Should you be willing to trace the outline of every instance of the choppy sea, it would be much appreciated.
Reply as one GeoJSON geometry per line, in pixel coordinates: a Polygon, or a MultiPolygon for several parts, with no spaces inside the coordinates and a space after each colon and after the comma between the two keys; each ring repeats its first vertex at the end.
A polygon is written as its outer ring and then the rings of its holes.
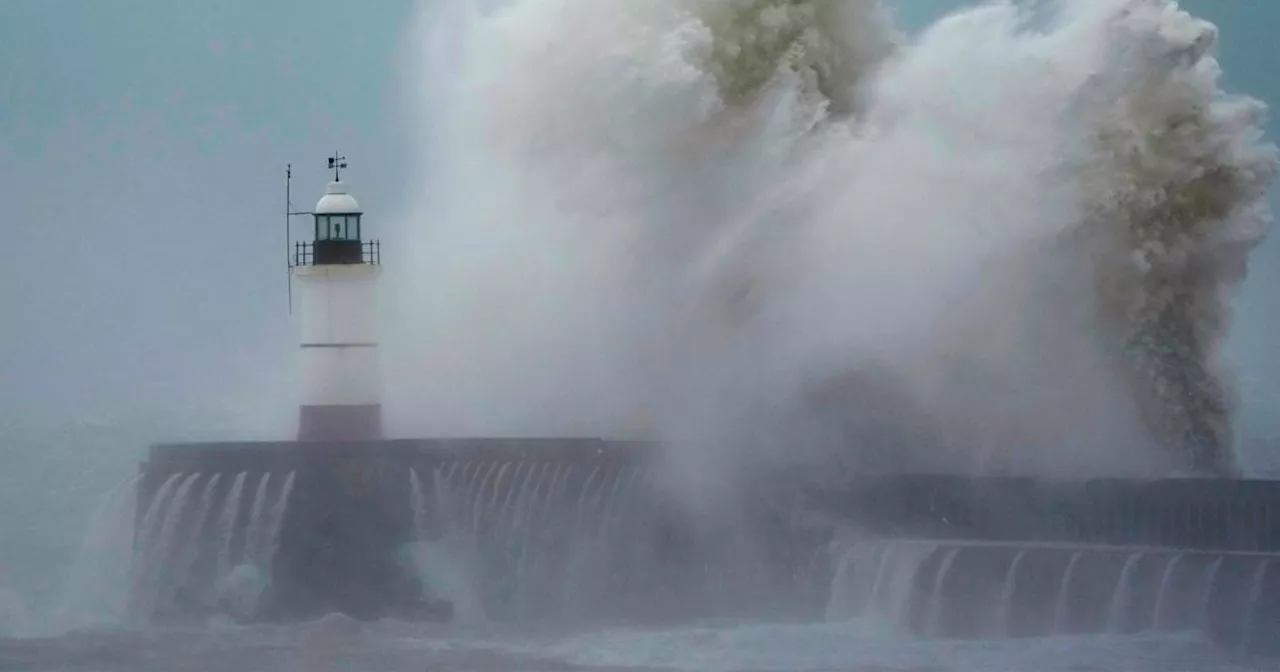
{"type": "Polygon", "coordinates": [[[471,671],[484,672],[576,670],[586,671],[659,670],[726,672],[750,671],[943,672],[1199,672],[1272,671],[1280,668],[1279,661],[1235,657],[1198,634],[1068,637],[989,641],[920,641],[869,622],[803,624],[709,623],[676,629],[607,629],[570,631],[547,628],[466,627],[396,622],[360,623],[335,614],[313,622],[286,626],[252,626],[215,625],[198,629],[137,629],[85,631],[51,637],[0,639],[0,671],[151,672],[314,672],[471,671]]]}

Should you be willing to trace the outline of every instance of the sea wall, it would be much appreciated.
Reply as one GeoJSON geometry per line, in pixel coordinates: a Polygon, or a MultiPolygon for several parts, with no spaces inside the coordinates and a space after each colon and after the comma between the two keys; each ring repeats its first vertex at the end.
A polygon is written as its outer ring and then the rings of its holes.
{"type": "Polygon", "coordinates": [[[221,614],[248,620],[300,620],[338,611],[360,618],[463,618],[547,622],[667,622],[703,618],[848,618],[875,613],[921,636],[974,637],[1198,627],[1236,648],[1257,648],[1271,641],[1280,613],[1280,483],[1216,479],[1049,481],[1019,478],[907,474],[846,477],[800,470],[734,475],[742,495],[732,518],[698,517],[667,490],[658,446],[587,439],[523,440],[399,440],[351,443],[240,443],[155,446],[143,466],[135,540],[134,611],[145,619],[199,619],[221,614]]]}

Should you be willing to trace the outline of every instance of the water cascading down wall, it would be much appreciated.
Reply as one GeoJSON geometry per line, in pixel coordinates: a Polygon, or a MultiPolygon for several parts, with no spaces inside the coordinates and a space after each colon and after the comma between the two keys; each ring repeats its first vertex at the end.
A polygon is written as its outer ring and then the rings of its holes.
{"type": "Polygon", "coordinates": [[[577,619],[662,620],[713,615],[815,614],[825,596],[811,587],[826,581],[794,570],[815,561],[823,532],[788,529],[766,511],[745,512],[754,519],[750,535],[688,524],[680,509],[662,496],[650,445],[568,439],[222,444],[159,446],[153,450],[141,483],[136,550],[140,589],[134,605],[142,618],[200,618],[227,611],[243,618],[295,620],[338,611],[362,618],[431,618],[439,615],[434,606],[443,598],[460,610],[489,619],[577,619]],[[768,553],[748,552],[743,545],[755,534],[769,537],[768,553]],[[254,582],[265,584],[246,604],[241,592],[253,593],[254,582]]]}
{"type": "Polygon", "coordinates": [[[1203,628],[1235,650],[1266,649],[1280,622],[1280,488],[1273,482],[1216,479],[1104,480],[1058,483],[1021,478],[865,475],[836,482],[800,472],[760,474],[733,525],[693,517],[665,490],[656,445],[580,439],[546,440],[396,440],[361,442],[166,445],[153,448],[139,484],[132,609],[140,619],[197,620],[221,613],[245,620],[300,620],[338,611],[360,618],[456,618],[546,622],[674,622],[698,618],[887,619],[922,637],[994,637],[1203,628]]]}

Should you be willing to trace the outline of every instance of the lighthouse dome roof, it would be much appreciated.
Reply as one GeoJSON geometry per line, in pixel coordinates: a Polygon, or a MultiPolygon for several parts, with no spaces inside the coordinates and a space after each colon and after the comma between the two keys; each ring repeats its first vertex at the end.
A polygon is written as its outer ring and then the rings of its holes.
{"type": "Polygon", "coordinates": [[[325,195],[318,201],[313,211],[316,215],[333,214],[358,214],[362,212],[358,203],[348,192],[345,183],[338,181],[328,183],[325,195]]]}

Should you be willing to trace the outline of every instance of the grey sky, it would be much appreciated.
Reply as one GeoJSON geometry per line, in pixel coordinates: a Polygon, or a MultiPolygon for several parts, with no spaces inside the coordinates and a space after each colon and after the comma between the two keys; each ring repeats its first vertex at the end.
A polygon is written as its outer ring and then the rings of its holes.
{"type": "MultiPolygon", "coordinates": [[[[0,10],[0,199],[3,203],[5,244],[0,253],[0,504],[0,588],[7,572],[27,576],[43,557],[62,561],[93,495],[128,473],[135,451],[150,440],[273,434],[288,430],[288,369],[281,364],[290,351],[291,329],[285,302],[285,254],[281,222],[283,165],[295,162],[295,204],[306,210],[323,189],[322,159],[337,148],[353,160],[350,181],[384,247],[387,263],[413,263],[394,254],[395,213],[416,189],[403,172],[410,160],[404,137],[418,113],[405,102],[412,87],[403,52],[415,1],[283,0],[4,0],[0,10]]],[[[1244,378],[1246,434],[1280,436],[1273,397],[1280,388],[1280,362],[1271,353],[1272,326],[1280,316],[1280,243],[1273,239],[1256,255],[1230,350],[1244,378]]],[[[1274,39],[1280,8],[1274,0],[1192,0],[1183,4],[1222,28],[1220,51],[1230,89],[1280,104],[1280,51],[1274,39]]],[[[901,23],[915,27],[956,2],[950,0],[899,0],[901,23]]]]}

